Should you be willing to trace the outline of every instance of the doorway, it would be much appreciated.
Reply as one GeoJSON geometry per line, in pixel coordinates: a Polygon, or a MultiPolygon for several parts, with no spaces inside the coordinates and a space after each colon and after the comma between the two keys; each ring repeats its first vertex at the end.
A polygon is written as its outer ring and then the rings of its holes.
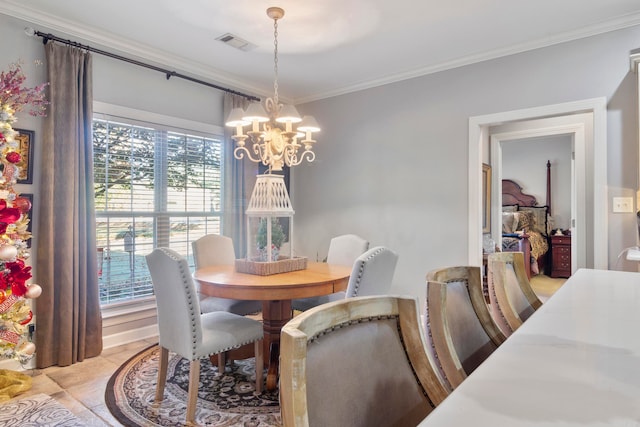
{"type": "MultiPolygon", "coordinates": [[[[507,137],[513,139],[518,132],[529,137],[549,134],[553,131],[549,127],[537,126],[524,130],[515,128],[525,122],[543,119],[551,119],[563,122],[557,126],[566,128],[560,132],[574,134],[575,146],[575,182],[576,204],[574,217],[578,235],[582,236],[582,240],[578,243],[574,268],[608,268],[606,166],[606,98],[593,99],[473,117],[469,118],[469,189],[468,193],[469,213],[469,233],[468,256],[470,265],[482,265],[482,182],[481,178],[482,164],[489,159],[489,146],[491,139],[500,140],[501,135],[490,133],[497,126],[513,126],[516,130],[501,132],[506,139],[505,133],[512,133],[507,137]],[[585,122],[585,115],[589,118],[585,122]]],[[[502,181],[499,170],[492,183],[493,194],[500,194],[502,189],[496,186],[502,181]]],[[[498,208],[492,205],[492,230],[498,230],[498,208]]],[[[491,163],[498,165],[500,162],[492,159],[491,163]]]]}

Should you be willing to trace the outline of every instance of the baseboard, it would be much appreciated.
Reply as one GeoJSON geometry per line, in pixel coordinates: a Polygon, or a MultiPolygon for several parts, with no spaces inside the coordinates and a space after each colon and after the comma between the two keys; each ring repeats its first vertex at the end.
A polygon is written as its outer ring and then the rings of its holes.
{"type": "Polygon", "coordinates": [[[103,336],[103,349],[106,349],[133,342],[158,337],[158,329],[156,324],[147,326],[106,336],[103,336]]]}

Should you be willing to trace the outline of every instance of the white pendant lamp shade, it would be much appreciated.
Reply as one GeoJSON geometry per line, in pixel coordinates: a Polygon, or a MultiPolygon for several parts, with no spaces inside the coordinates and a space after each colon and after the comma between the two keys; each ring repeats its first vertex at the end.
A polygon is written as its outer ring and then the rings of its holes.
{"type": "Polygon", "coordinates": [[[299,131],[306,132],[318,132],[321,130],[320,129],[319,125],[314,117],[309,115],[305,115],[302,119],[297,128],[299,131]]]}
{"type": "Polygon", "coordinates": [[[250,121],[244,119],[245,111],[241,108],[233,108],[230,113],[225,124],[226,126],[235,127],[241,126],[245,126],[251,123],[250,121]]]}
{"type": "Polygon", "coordinates": [[[284,104],[281,109],[278,116],[275,119],[276,122],[283,123],[297,123],[302,120],[296,108],[292,105],[288,104],[284,104]]]}
{"type": "Polygon", "coordinates": [[[266,122],[270,120],[265,110],[262,105],[258,102],[254,102],[248,105],[246,112],[244,114],[243,119],[249,122],[266,122]]]}

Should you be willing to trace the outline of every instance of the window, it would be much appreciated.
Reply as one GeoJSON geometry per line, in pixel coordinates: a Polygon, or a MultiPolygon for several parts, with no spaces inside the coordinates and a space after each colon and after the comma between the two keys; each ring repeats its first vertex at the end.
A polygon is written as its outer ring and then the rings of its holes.
{"type": "MultiPolygon", "coordinates": [[[[126,118],[112,114],[95,113],[93,123],[94,177],[100,296],[102,306],[153,296],[153,291],[144,256],[157,247],[170,247],[186,257],[193,264],[190,242],[206,234],[220,233],[222,202],[222,137],[218,134],[170,126],[171,118],[161,117],[163,124],[158,124],[158,116],[147,122],[134,118],[126,118]]],[[[140,116],[140,112],[134,112],[133,116],[140,116]]]]}

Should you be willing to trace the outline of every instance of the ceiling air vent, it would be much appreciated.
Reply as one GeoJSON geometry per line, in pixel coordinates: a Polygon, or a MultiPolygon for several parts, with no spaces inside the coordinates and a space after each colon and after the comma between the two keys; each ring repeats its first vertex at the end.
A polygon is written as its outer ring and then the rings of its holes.
{"type": "Polygon", "coordinates": [[[243,51],[247,51],[252,49],[257,46],[230,33],[226,33],[216,38],[218,40],[230,46],[243,51]]]}

